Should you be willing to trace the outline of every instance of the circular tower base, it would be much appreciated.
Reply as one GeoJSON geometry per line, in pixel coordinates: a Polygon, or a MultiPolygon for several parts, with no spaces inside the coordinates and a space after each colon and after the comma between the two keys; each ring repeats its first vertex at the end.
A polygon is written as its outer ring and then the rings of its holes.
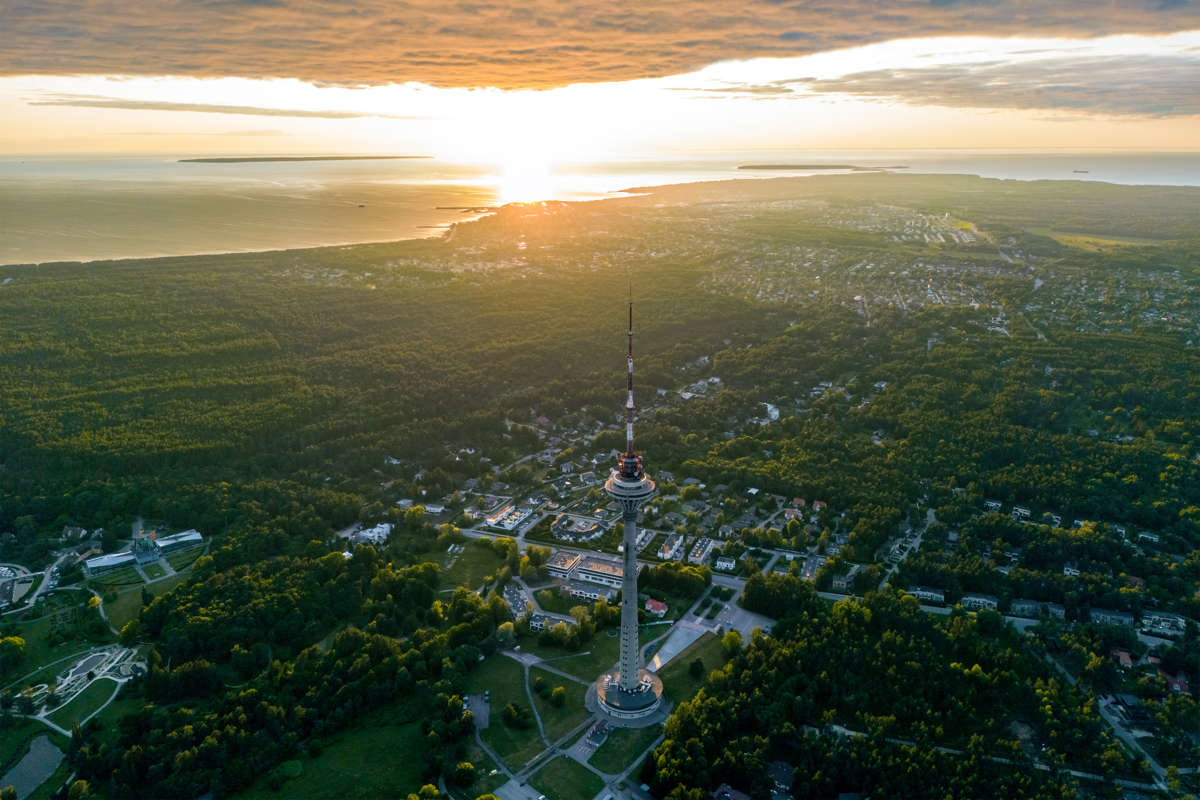
{"type": "Polygon", "coordinates": [[[652,715],[659,709],[663,694],[663,684],[658,676],[643,669],[638,672],[638,689],[634,691],[623,690],[619,684],[619,672],[615,671],[599,677],[594,686],[599,710],[618,720],[630,720],[643,718],[652,715]]]}

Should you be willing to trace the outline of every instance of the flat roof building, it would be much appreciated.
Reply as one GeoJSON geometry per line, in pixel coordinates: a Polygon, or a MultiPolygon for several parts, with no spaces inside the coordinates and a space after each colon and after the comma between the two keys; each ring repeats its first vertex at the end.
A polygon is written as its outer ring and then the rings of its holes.
{"type": "Polygon", "coordinates": [[[122,552],[98,556],[85,561],[85,570],[89,576],[99,575],[119,568],[133,565],[137,559],[132,552],[122,552]]]}
{"type": "Polygon", "coordinates": [[[992,595],[984,594],[964,594],[959,602],[965,609],[978,611],[985,609],[996,610],[998,607],[998,598],[992,595]]]}
{"type": "Polygon", "coordinates": [[[165,552],[176,549],[192,546],[197,546],[202,545],[204,540],[202,534],[194,529],[191,529],[183,532],[163,537],[157,539],[156,542],[160,550],[165,552]]]}
{"type": "Polygon", "coordinates": [[[582,557],[575,573],[578,580],[609,586],[621,587],[623,578],[623,569],[621,561],[593,556],[582,557]]]}
{"type": "Polygon", "coordinates": [[[575,553],[567,551],[557,551],[550,558],[546,564],[548,571],[554,576],[565,579],[572,577],[580,561],[580,556],[575,553]]]}
{"type": "Polygon", "coordinates": [[[945,601],[943,590],[919,586],[909,586],[907,592],[922,601],[940,603],[944,603],[945,601]]]}

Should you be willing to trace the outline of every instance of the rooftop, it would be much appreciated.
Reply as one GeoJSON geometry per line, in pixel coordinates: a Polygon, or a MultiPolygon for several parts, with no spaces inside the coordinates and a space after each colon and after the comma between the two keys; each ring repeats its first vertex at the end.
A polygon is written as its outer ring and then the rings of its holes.
{"type": "Polygon", "coordinates": [[[586,570],[606,574],[617,578],[622,577],[623,573],[622,565],[620,561],[601,558],[594,556],[588,556],[581,559],[579,570],[586,570]]]}

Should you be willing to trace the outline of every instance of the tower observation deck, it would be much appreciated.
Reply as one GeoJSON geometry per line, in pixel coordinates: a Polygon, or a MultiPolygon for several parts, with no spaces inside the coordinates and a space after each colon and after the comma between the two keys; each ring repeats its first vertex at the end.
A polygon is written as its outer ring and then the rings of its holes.
{"type": "Polygon", "coordinates": [[[626,448],[605,484],[606,493],[621,503],[623,514],[623,563],[619,662],[617,670],[601,676],[596,683],[597,696],[603,709],[614,717],[628,719],[646,716],[656,711],[662,696],[662,683],[658,677],[640,668],[640,651],[638,637],[637,551],[636,544],[639,507],[655,493],[655,484],[645,473],[642,460],[635,450],[634,437],[635,406],[633,392],[633,310],[630,302],[627,355],[626,448]]]}

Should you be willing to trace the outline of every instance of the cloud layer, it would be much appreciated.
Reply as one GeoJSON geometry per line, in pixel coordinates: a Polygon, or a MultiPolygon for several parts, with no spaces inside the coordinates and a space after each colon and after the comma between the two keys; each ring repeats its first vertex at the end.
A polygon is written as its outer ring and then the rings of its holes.
{"type": "Polygon", "coordinates": [[[459,0],[357,0],[155,0],[135,5],[123,0],[0,0],[0,75],[95,74],[281,77],[344,85],[418,81],[442,86],[544,88],[576,82],[613,81],[687,73],[723,59],[791,56],[904,37],[981,34],[1003,35],[1095,36],[1114,33],[1156,33],[1200,29],[1200,6],[1193,0],[1055,0],[838,0],[747,0],[727,2],[708,0],[459,0]]]}
{"type": "Polygon", "coordinates": [[[413,120],[428,119],[421,116],[403,116],[384,113],[336,110],[315,110],[278,108],[254,106],[129,99],[89,95],[56,93],[29,100],[27,104],[33,106],[55,106],[133,110],[168,111],[177,111],[257,116],[330,119],[351,119],[371,117],[379,117],[391,119],[413,120]]]}
{"type": "Polygon", "coordinates": [[[870,71],[800,84],[807,91],[829,92],[902,101],[916,105],[1067,110],[1114,115],[1163,116],[1200,116],[1200,60],[1174,56],[1132,56],[1113,58],[1054,59],[1022,63],[997,63],[870,71]]]}
{"type": "Polygon", "coordinates": [[[1002,61],[863,71],[826,79],[800,78],[757,84],[733,84],[682,90],[714,96],[735,96],[759,98],[796,98],[829,93],[924,106],[1061,110],[1118,116],[1177,117],[1200,115],[1200,53],[1195,58],[1179,55],[1138,55],[1095,57],[1058,57],[1018,62],[1002,61]]]}

